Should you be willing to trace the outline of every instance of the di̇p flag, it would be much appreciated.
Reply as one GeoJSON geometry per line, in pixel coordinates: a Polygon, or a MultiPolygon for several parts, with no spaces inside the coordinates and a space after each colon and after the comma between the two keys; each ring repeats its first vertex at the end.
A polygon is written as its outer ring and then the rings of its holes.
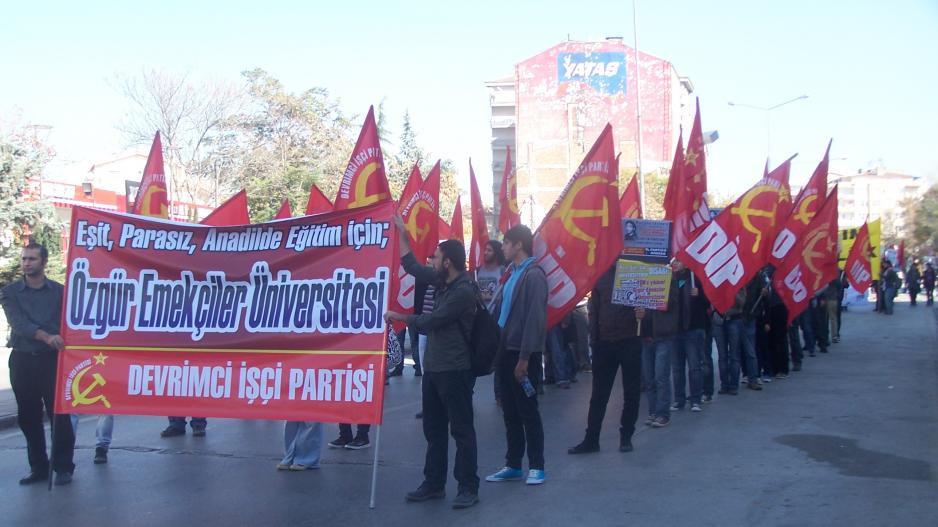
{"type": "Polygon", "coordinates": [[[852,288],[860,292],[865,292],[871,286],[873,273],[872,264],[872,259],[874,255],[874,250],[871,242],[868,224],[864,222],[857,234],[845,263],[845,269],[848,280],[852,288]]]}
{"type": "Polygon", "coordinates": [[[377,128],[374,116],[374,109],[372,105],[369,110],[347,167],[342,177],[334,204],[334,210],[340,210],[368,206],[379,202],[391,199],[377,128]]]}
{"type": "Polygon", "coordinates": [[[166,183],[160,134],[157,130],[151,146],[140,184],[130,213],[146,216],[165,219],[169,218],[169,208],[168,193],[166,183]]]}
{"type": "Polygon", "coordinates": [[[548,287],[547,328],[554,326],[591,290],[596,281],[616,259],[623,248],[622,228],[618,205],[618,188],[614,157],[612,127],[607,125],[566,186],[534,235],[534,256],[547,275],[548,287]]]}
{"type": "Polygon", "coordinates": [[[385,371],[386,326],[383,318],[391,292],[396,291],[397,233],[391,221],[393,203],[387,202],[364,208],[253,225],[214,227],[152,220],[77,207],[73,209],[62,328],[67,347],[59,355],[56,409],[62,413],[161,415],[196,415],[234,418],[380,423],[385,371]]]}
{"type": "Polygon", "coordinates": [[[775,236],[769,257],[769,262],[777,267],[781,265],[798,240],[800,236],[827,198],[827,180],[831,140],[823,157],[819,163],[807,184],[799,193],[794,201],[789,214],[775,236]]]}

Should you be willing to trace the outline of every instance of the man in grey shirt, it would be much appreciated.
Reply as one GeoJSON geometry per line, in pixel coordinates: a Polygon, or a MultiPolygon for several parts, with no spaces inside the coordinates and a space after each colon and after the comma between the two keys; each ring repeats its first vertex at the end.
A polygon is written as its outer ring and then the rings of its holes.
{"type": "Polygon", "coordinates": [[[50,462],[47,454],[43,417],[44,408],[53,426],[53,465],[56,486],[70,484],[74,470],[73,457],[75,438],[69,415],[54,413],[58,352],[64,350],[65,344],[60,334],[64,286],[44,276],[49,253],[43,245],[31,242],[21,252],[21,269],[25,278],[7,285],[0,292],[0,301],[11,330],[9,345],[12,349],[10,360],[10,377],[17,404],[17,420],[26,439],[30,473],[19,481],[22,486],[47,480],[50,462]]]}

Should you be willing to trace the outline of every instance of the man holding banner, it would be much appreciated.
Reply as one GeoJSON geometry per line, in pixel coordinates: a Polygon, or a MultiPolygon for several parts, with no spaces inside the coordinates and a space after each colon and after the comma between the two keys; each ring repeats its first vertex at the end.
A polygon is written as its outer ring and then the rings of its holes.
{"type": "Polygon", "coordinates": [[[405,496],[407,501],[417,502],[444,498],[448,455],[448,429],[456,443],[454,476],[460,486],[452,507],[459,510],[478,504],[477,448],[472,399],[475,377],[471,369],[468,335],[472,328],[476,305],[476,291],[466,272],[466,256],[463,244],[456,240],[447,240],[438,245],[432,259],[433,267],[419,265],[413,253],[403,219],[397,214],[394,220],[399,232],[401,264],[408,273],[437,287],[433,311],[429,314],[409,315],[389,310],[385,318],[392,321],[402,321],[416,328],[419,334],[427,334],[427,347],[423,363],[422,391],[423,429],[427,444],[423,484],[405,496]]]}

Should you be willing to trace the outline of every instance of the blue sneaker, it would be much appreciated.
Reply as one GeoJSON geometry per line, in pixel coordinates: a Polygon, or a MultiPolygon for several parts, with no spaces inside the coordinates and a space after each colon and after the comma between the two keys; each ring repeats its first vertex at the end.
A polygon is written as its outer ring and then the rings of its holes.
{"type": "Polygon", "coordinates": [[[539,485],[545,482],[545,470],[540,470],[530,469],[526,481],[526,485],[539,485]]]}
{"type": "Polygon", "coordinates": [[[486,481],[491,482],[498,482],[522,480],[523,474],[522,469],[516,469],[508,467],[504,467],[495,473],[486,477],[486,481]]]}

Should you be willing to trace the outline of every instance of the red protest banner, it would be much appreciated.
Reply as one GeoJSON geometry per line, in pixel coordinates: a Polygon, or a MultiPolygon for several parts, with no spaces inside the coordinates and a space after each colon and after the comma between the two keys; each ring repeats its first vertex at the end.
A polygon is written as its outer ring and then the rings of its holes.
{"type": "Polygon", "coordinates": [[[871,263],[874,252],[871,244],[868,223],[864,222],[857,234],[849,253],[845,263],[845,270],[850,284],[856,291],[865,292],[872,284],[872,267],[871,263]]]}
{"type": "Polygon", "coordinates": [[[387,201],[370,207],[254,225],[216,227],[172,223],[77,207],[73,209],[62,335],[67,346],[60,356],[55,408],[58,412],[151,415],[196,415],[249,419],[274,419],[380,423],[385,371],[386,327],[383,317],[390,293],[397,290],[397,233],[390,220],[395,204],[387,201]]]}

